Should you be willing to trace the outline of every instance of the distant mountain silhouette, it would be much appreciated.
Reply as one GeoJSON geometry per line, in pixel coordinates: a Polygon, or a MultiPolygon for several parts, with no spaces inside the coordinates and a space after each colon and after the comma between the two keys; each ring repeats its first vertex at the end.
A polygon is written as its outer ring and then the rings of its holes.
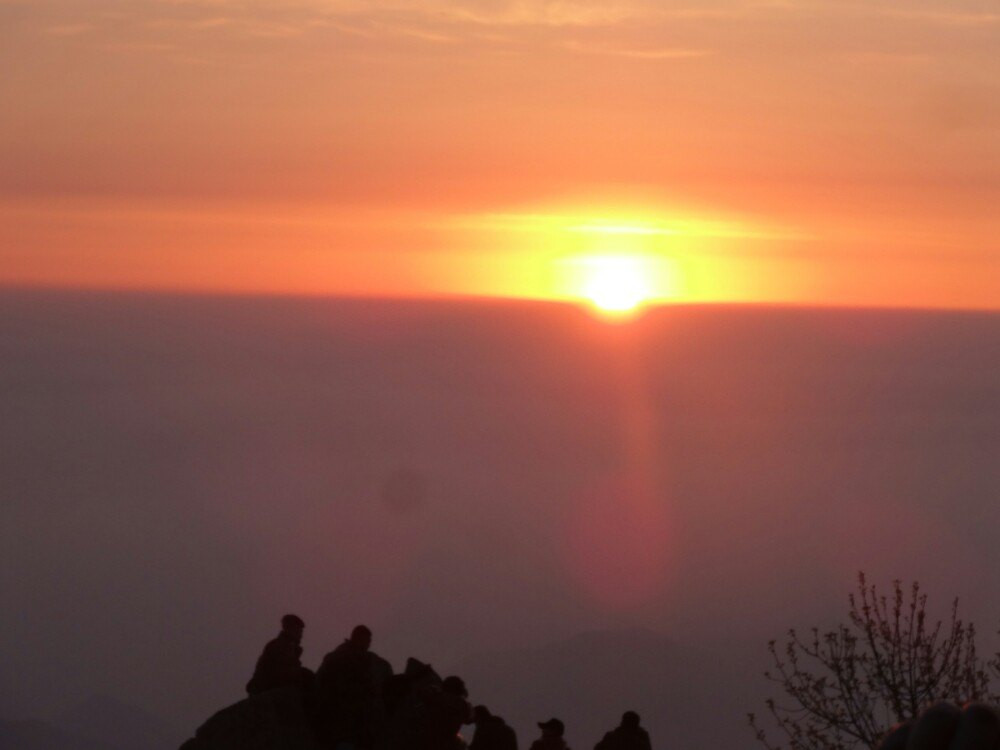
{"type": "Polygon", "coordinates": [[[183,733],[158,716],[138,707],[105,695],[95,695],[55,718],[53,724],[75,735],[109,742],[122,749],[163,750],[174,750],[183,738],[183,733]]]}
{"type": "Polygon", "coordinates": [[[183,738],[183,734],[162,719],[138,707],[104,695],[95,695],[49,720],[16,720],[0,721],[0,750],[174,750],[183,738]]]}
{"type": "Polygon", "coordinates": [[[23,721],[0,721],[0,747],[4,750],[133,750],[126,748],[72,734],[43,721],[25,720],[23,721]]]}
{"type": "Polygon", "coordinates": [[[297,687],[291,686],[266,691],[249,697],[219,711],[208,719],[197,731],[196,735],[181,746],[181,750],[324,750],[323,746],[318,743],[307,720],[301,693],[297,687]]]}

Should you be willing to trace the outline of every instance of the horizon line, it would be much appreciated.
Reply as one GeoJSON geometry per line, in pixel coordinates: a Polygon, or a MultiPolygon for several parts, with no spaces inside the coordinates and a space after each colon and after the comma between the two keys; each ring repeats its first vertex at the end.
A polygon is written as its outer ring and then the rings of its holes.
{"type": "MultiPolygon", "coordinates": [[[[593,315],[587,299],[552,298],[509,295],[450,292],[399,294],[294,291],[157,286],[75,285],[71,284],[0,281],[0,295],[33,293],[99,295],[131,297],[198,298],[202,299],[336,301],[385,303],[506,304],[542,305],[563,308],[574,308],[593,315]]],[[[960,307],[940,305],[860,304],[814,301],[774,300],[720,300],[691,301],[650,300],[631,319],[637,322],[648,314],[673,309],[695,310],[726,309],[849,312],[971,314],[1000,315],[1000,307],[960,307]]]]}

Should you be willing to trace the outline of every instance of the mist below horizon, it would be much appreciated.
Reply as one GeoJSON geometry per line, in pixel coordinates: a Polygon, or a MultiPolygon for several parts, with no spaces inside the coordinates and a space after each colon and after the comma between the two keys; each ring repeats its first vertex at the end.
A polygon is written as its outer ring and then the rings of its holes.
{"type": "Polygon", "coordinates": [[[125,699],[192,732],[210,713],[240,698],[258,652],[287,610],[306,619],[304,664],[313,667],[360,621],[375,630],[374,648],[400,670],[410,655],[466,676],[472,698],[524,724],[564,710],[571,747],[592,746],[592,726],[613,724],[627,706],[609,693],[607,719],[573,707],[597,700],[578,686],[596,674],[571,668],[575,654],[616,653],[642,673],[636,701],[656,740],[681,715],[705,722],[702,746],[754,741],[744,719],[772,691],[760,674],[768,664],[766,642],[791,628],[839,622],[858,570],[885,587],[895,578],[922,581],[941,617],[955,595],[989,647],[998,625],[1000,549],[1000,314],[737,307],[663,307],[625,324],[606,324],[577,307],[521,302],[437,302],[187,296],[7,290],[0,293],[0,593],[7,614],[0,625],[0,718],[53,717],[99,694],[125,699]],[[712,722],[714,689],[726,716],[712,722]]]}

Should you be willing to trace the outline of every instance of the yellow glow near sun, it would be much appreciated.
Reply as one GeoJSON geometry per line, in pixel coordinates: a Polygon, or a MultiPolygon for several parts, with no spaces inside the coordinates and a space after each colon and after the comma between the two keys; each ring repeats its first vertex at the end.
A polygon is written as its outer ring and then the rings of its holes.
{"type": "Polygon", "coordinates": [[[658,254],[610,253],[586,254],[564,257],[560,265],[560,296],[585,302],[605,318],[627,320],[649,305],[677,300],[676,273],[672,261],[658,254]]]}
{"type": "Polygon", "coordinates": [[[577,234],[581,239],[575,252],[564,258],[564,289],[571,296],[585,301],[605,317],[620,320],[628,319],[650,304],[676,300],[678,292],[677,277],[674,259],[668,256],[671,239],[676,243],[673,230],[643,222],[590,220],[572,224],[564,230],[570,234],[577,234]]]}
{"type": "Polygon", "coordinates": [[[470,215],[456,219],[449,226],[458,226],[469,236],[468,245],[486,235],[497,252],[478,277],[482,288],[502,295],[574,302],[584,305],[604,319],[625,322],[649,306],[701,299],[722,288],[725,279],[702,269],[716,267],[719,249],[764,231],[734,220],[713,219],[694,213],[595,207],[550,212],[470,215]],[[706,277],[713,282],[710,290],[703,284],[706,277]]]}

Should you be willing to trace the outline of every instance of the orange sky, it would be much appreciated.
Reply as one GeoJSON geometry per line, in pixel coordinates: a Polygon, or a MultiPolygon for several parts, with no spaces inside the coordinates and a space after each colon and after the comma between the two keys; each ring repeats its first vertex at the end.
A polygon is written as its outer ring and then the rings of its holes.
{"type": "Polygon", "coordinates": [[[578,296],[575,266],[583,256],[637,256],[654,272],[652,296],[663,299],[1000,308],[1000,7],[992,0],[763,0],[505,2],[501,0],[0,0],[0,284],[20,284],[388,295],[473,294],[559,298],[578,296]]]}

